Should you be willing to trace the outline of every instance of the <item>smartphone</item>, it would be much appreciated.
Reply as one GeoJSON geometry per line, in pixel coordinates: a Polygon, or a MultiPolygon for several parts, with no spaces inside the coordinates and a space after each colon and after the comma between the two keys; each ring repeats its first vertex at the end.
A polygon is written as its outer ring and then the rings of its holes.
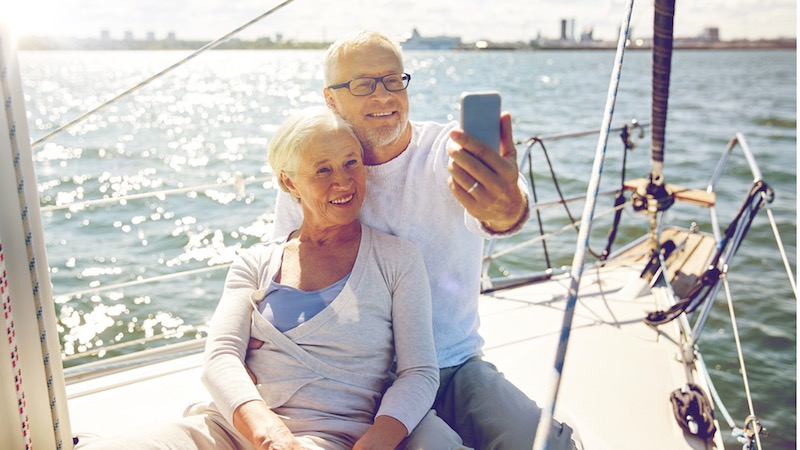
{"type": "Polygon", "coordinates": [[[460,120],[462,129],[468,134],[480,140],[495,150],[499,152],[500,142],[500,125],[501,97],[499,93],[494,91],[484,91],[482,92],[465,92],[461,94],[460,101],[460,120]]]}

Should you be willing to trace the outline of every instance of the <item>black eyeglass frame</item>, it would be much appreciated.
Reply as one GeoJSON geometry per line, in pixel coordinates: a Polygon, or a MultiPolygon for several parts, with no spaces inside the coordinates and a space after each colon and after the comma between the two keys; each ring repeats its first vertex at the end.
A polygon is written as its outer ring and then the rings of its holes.
{"type": "Polygon", "coordinates": [[[359,77],[340,84],[328,86],[331,89],[338,89],[347,88],[350,93],[355,96],[367,96],[373,94],[377,88],[378,82],[380,82],[388,92],[397,92],[405,90],[409,86],[411,79],[411,75],[408,73],[401,73],[401,79],[406,82],[401,89],[390,89],[384,82],[384,78],[399,75],[396,73],[389,74],[379,77],[359,77]],[[375,81],[371,91],[369,93],[359,94],[354,93],[350,88],[350,84],[355,81],[362,79],[371,79],[375,81]]]}

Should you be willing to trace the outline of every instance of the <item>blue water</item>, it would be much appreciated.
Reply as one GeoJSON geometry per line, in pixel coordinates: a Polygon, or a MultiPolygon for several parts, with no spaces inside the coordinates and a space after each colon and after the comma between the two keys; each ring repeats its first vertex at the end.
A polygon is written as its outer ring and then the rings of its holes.
{"type": "MultiPolygon", "coordinates": [[[[232,181],[236,176],[268,178],[264,149],[270,136],[287,115],[306,106],[321,104],[321,51],[228,51],[208,53],[59,135],[34,152],[42,207],[50,208],[71,202],[232,181]]],[[[228,187],[198,189],[164,198],[129,200],[123,204],[45,210],[43,218],[64,352],[69,366],[91,359],[75,355],[94,349],[111,356],[110,345],[167,332],[183,339],[200,335],[218,300],[225,270],[210,271],[155,283],[73,295],[75,291],[206,267],[230,260],[236,249],[257,243],[268,231],[275,189],[268,181],[248,184],[242,193],[228,187]]],[[[777,197],[772,207],[793,267],[796,263],[796,85],[795,51],[679,51],[674,54],[664,175],[672,183],[704,189],[723,147],[736,131],[744,133],[777,197]]],[[[464,90],[496,89],[503,95],[503,108],[513,114],[516,140],[600,127],[614,54],[607,51],[545,52],[409,52],[405,66],[413,76],[409,90],[412,118],[442,121],[456,119],[458,96],[464,90]]],[[[756,412],[770,432],[765,448],[795,448],[796,437],[796,306],[764,213],[756,221],[730,275],[756,412]]],[[[31,137],[35,139],[186,55],[180,52],[24,52],[20,54],[31,137]]],[[[732,333],[724,302],[718,300],[699,344],[723,398],[738,399],[727,404],[737,422],[747,416],[732,333]]],[[[614,125],[634,119],[650,121],[650,52],[637,51],[626,54],[614,125]]],[[[597,142],[596,137],[547,145],[565,195],[584,193],[597,142]]],[[[728,223],[753,178],[739,154],[727,167],[731,175],[718,186],[721,222],[728,223]]],[[[620,147],[615,136],[611,138],[602,189],[613,189],[619,182],[620,147]]],[[[628,159],[627,177],[640,177],[648,174],[649,133],[628,159]]],[[[542,263],[538,253],[505,261],[499,271],[520,272],[526,259],[542,263]]],[[[573,244],[551,247],[558,264],[570,264],[573,244]]],[[[602,248],[607,227],[596,227],[592,247],[602,248]]],[[[623,220],[641,225],[645,219],[626,213],[623,220]]],[[[545,162],[539,153],[533,162],[542,175],[545,162]]],[[[706,231],[710,221],[701,215],[694,219],[706,231]]],[[[545,189],[544,200],[554,196],[545,189]]],[[[679,206],[670,216],[683,213],[679,206]]]]}

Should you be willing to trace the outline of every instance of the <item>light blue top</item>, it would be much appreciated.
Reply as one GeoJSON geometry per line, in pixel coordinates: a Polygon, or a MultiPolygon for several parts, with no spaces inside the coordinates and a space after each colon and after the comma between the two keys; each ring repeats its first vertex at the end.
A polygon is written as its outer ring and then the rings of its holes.
{"type": "Polygon", "coordinates": [[[259,305],[259,310],[267,321],[280,331],[285,332],[309,320],[329,305],[339,294],[345,285],[350,275],[348,273],[344,278],[325,288],[314,291],[304,291],[294,287],[281,284],[272,279],[266,291],[265,299],[259,305]]]}

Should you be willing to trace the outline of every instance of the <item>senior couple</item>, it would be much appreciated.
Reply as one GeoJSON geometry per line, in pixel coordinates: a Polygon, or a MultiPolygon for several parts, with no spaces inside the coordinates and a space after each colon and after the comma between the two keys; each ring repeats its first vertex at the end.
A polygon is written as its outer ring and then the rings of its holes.
{"type": "MultiPolygon", "coordinates": [[[[496,153],[452,124],[410,121],[407,90],[411,76],[405,73],[400,46],[381,34],[363,31],[335,42],[325,55],[324,68],[326,108],[305,111],[284,123],[269,142],[268,159],[282,189],[277,198],[273,241],[243,251],[229,271],[221,299],[210,326],[202,378],[215,402],[190,407],[182,420],[154,427],[145,433],[90,442],[84,448],[394,449],[529,449],[542,411],[482,357],[478,312],[480,261],[484,238],[512,234],[522,227],[529,213],[525,187],[519,176],[509,114],[501,116],[501,151],[496,153]]],[[[549,449],[573,449],[569,426],[554,421],[549,449]]]]}

